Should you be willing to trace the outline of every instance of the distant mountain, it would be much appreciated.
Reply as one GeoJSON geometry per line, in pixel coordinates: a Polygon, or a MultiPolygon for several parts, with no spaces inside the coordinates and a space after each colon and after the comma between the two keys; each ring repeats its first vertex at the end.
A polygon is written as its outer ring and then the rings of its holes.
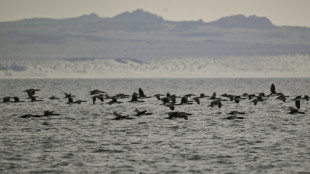
{"type": "Polygon", "coordinates": [[[85,15],[73,18],[59,19],[34,18],[11,22],[0,22],[0,59],[13,57],[22,58],[74,58],[78,57],[93,58],[107,57],[120,58],[140,58],[142,59],[160,57],[197,57],[213,55],[222,55],[226,56],[237,55],[270,55],[293,54],[310,54],[310,29],[305,27],[282,27],[273,25],[269,19],[265,17],[250,16],[248,17],[241,15],[228,16],[212,22],[194,21],[168,21],[157,15],[139,9],[132,12],[125,12],[110,18],[102,18],[95,14],[85,15]]]}
{"type": "Polygon", "coordinates": [[[254,15],[252,16],[247,17],[243,15],[233,15],[235,16],[224,17],[220,19],[213,22],[207,23],[210,25],[215,26],[221,28],[244,28],[263,29],[271,29],[275,28],[275,27],[268,18],[264,17],[258,17],[254,15]]]}
{"type": "Polygon", "coordinates": [[[158,16],[142,10],[143,9],[138,9],[138,10],[131,12],[125,12],[118,15],[114,17],[113,16],[113,20],[121,21],[132,22],[140,22],[153,23],[157,23],[162,22],[164,21],[162,17],[158,16]]]}

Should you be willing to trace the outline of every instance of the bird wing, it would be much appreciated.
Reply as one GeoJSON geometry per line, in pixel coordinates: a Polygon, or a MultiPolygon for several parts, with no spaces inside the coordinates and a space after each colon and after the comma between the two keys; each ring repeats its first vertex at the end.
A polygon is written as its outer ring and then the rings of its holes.
{"type": "Polygon", "coordinates": [[[271,94],[275,94],[276,92],[275,86],[276,85],[272,84],[270,90],[271,90],[271,94]]]}
{"type": "Polygon", "coordinates": [[[295,105],[297,109],[300,109],[300,100],[296,100],[295,103],[295,105]]]}

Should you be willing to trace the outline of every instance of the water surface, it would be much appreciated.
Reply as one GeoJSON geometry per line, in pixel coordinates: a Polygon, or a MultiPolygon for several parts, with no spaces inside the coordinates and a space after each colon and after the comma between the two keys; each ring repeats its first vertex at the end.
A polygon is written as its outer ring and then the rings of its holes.
{"type": "Polygon", "coordinates": [[[108,105],[107,100],[93,104],[88,92],[93,89],[101,89],[111,95],[120,93],[131,94],[138,91],[140,86],[149,97],[159,93],[164,94],[168,92],[181,96],[189,93],[211,95],[214,91],[219,95],[225,93],[239,95],[246,93],[270,93],[270,84],[275,83],[278,92],[282,92],[290,96],[289,100],[298,95],[310,94],[310,79],[286,79],[281,79],[69,79],[65,80],[55,79],[0,80],[0,97],[11,96],[18,96],[27,102],[21,103],[0,103],[0,173],[305,173],[310,171],[310,128],[309,105],[306,101],[301,101],[301,110],[307,113],[302,115],[289,115],[288,106],[294,107],[294,101],[289,101],[284,103],[272,97],[265,101],[254,106],[249,100],[243,100],[238,104],[228,101],[223,103],[223,108],[209,108],[210,100],[203,98],[200,105],[196,104],[176,107],[176,111],[184,111],[194,114],[187,120],[180,119],[170,120],[162,119],[168,116],[169,108],[165,107],[154,97],[146,99],[144,103],[129,103],[127,99],[121,99],[122,104],[108,105]],[[133,115],[136,108],[141,110],[146,109],[154,115],[137,117],[133,120],[112,121],[112,111],[117,111],[125,115],[133,115]],[[18,117],[24,114],[42,114],[44,110],[53,110],[62,115],[46,117],[23,119],[18,117]],[[27,96],[22,91],[29,88],[38,88],[42,90],[36,94],[43,102],[28,102],[27,96]],[[244,120],[223,120],[231,110],[246,112],[244,120]],[[87,103],[68,105],[63,92],[73,93],[77,99],[87,100],[87,103]],[[53,101],[48,99],[52,94],[62,99],[53,101]]]}

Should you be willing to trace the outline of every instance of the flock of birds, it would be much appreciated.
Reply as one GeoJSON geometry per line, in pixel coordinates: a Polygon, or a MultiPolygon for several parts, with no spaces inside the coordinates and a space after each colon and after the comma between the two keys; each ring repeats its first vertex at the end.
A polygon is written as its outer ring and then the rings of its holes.
{"type": "MultiPolygon", "coordinates": [[[[202,93],[198,96],[194,94],[187,94],[181,97],[181,96],[172,95],[168,92],[166,95],[160,94],[153,95],[157,98],[157,100],[161,101],[163,106],[170,108],[171,112],[167,112],[168,116],[164,119],[184,118],[186,121],[191,114],[186,112],[181,112],[175,111],[175,106],[182,105],[191,105],[195,103],[199,105],[201,99],[206,98],[210,101],[210,107],[216,107],[221,108],[224,101],[238,103],[242,100],[249,100],[255,106],[260,102],[267,100],[271,97],[273,97],[284,102],[286,102],[289,96],[282,93],[277,93],[276,89],[273,83],[270,88],[270,94],[260,93],[258,95],[245,93],[241,95],[222,94],[219,98],[214,91],[213,96],[207,96],[202,93]],[[179,103],[177,102],[177,98],[181,99],[179,103]]],[[[98,100],[102,102],[105,100],[109,100],[108,105],[124,103],[117,100],[121,99],[130,98],[129,102],[136,103],[143,102],[147,99],[152,97],[150,96],[146,96],[143,90],[140,87],[137,94],[135,91],[132,95],[118,94],[113,96],[109,96],[106,92],[96,89],[89,92],[90,97],[91,96],[94,105],[98,100]]],[[[305,114],[305,112],[300,111],[300,101],[302,100],[309,101],[309,95],[300,95],[291,100],[295,102],[295,107],[289,107],[289,111],[288,114],[305,114]]],[[[27,93],[30,102],[39,102],[44,100],[37,99],[36,92],[41,91],[38,89],[29,89],[22,91],[27,93]]],[[[45,110],[42,115],[26,114],[18,117],[23,118],[40,117],[56,115],[60,115],[53,111],[45,110]]],[[[69,93],[63,93],[68,100],[67,104],[80,104],[87,101],[83,100],[72,100],[76,96],[69,93]]],[[[234,119],[243,119],[245,118],[237,115],[245,114],[244,112],[234,111],[230,111],[228,117],[224,118],[225,119],[233,120],[234,119]]],[[[1,98],[3,103],[14,103],[25,102],[16,97],[8,97],[1,98]]],[[[114,110],[113,115],[116,117],[111,120],[135,119],[127,115],[123,115],[114,110]]],[[[140,111],[139,109],[135,109],[136,114],[132,116],[152,115],[153,114],[144,110],[140,111]]],[[[59,100],[60,98],[53,96],[48,99],[53,100],[59,100]]]]}

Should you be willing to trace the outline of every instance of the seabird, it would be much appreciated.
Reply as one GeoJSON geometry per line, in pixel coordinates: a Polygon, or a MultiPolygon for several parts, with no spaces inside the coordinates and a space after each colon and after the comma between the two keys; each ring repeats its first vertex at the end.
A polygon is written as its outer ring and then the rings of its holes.
{"type": "Polygon", "coordinates": [[[253,98],[258,97],[254,94],[249,94],[248,97],[249,101],[250,100],[253,98]]]}
{"type": "Polygon", "coordinates": [[[31,101],[29,102],[33,102],[42,101],[44,100],[39,100],[35,99],[38,97],[36,96],[30,96],[31,101]]]}
{"type": "Polygon", "coordinates": [[[121,94],[117,94],[114,96],[120,99],[127,98],[131,97],[129,96],[131,95],[128,95],[120,93],[121,94]]]}
{"type": "Polygon", "coordinates": [[[199,97],[201,98],[210,97],[208,96],[207,96],[203,93],[201,93],[199,97]]]}
{"type": "Polygon", "coordinates": [[[163,119],[167,119],[180,118],[184,118],[186,121],[188,119],[188,115],[192,115],[192,114],[184,112],[169,112],[167,113],[168,115],[169,116],[163,119]]]}
{"type": "Polygon", "coordinates": [[[84,100],[76,100],[78,101],[74,101],[73,103],[80,104],[83,102],[87,102],[84,100]]]}
{"type": "Polygon", "coordinates": [[[117,102],[117,97],[114,96],[110,99],[113,99],[107,103],[111,105],[113,104],[116,103],[123,103],[118,101],[117,102]]]}
{"type": "Polygon", "coordinates": [[[40,89],[28,89],[24,91],[21,92],[26,92],[29,98],[30,98],[35,95],[36,90],[37,91],[40,91],[40,89]]]}
{"type": "Polygon", "coordinates": [[[307,101],[309,101],[309,96],[308,95],[304,95],[304,96],[303,100],[304,99],[307,101]]]}
{"type": "Polygon", "coordinates": [[[302,95],[298,95],[300,96],[296,96],[293,100],[292,98],[292,101],[301,100],[302,99],[302,95]]]}
{"type": "Polygon", "coordinates": [[[76,96],[74,95],[73,95],[70,93],[64,93],[65,95],[64,99],[65,98],[71,98],[76,96]]]}
{"type": "Polygon", "coordinates": [[[137,116],[148,115],[152,115],[152,113],[147,113],[147,110],[140,111],[139,109],[135,109],[136,114],[133,116],[137,116]]]}
{"type": "Polygon", "coordinates": [[[188,96],[186,95],[181,98],[181,102],[178,104],[176,105],[188,104],[190,104],[188,105],[194,104],[188,100],[188,96]]]}
{"type": "Polygon", "coordinates": [[[141,98],[145,98],[147,96],[143,93],[145,92],[140,88],[139,89],[139,97],[141,98]]]}
{"type": "Polygon", "coordinates": [[[176,95],[172,95],[171,94],[170,99],[172,103],[176,103],[176,100],[177,96],[176,95]]]}
{"type": "Polygon", "coordinates": [[[175,109],[174,104],[174,103],[168,103],[164,105],[170,108],[170,110],[174,110],[175,109]]]}
{"type": "Polygon", "coordinates": [[[219,107],[217,108],[221,108],[222,104],[221,101],[222,101],[220,97],[219,99],[213,100],[209,106],[214,107],[212,106],[216,105],[219,107]]]}
{"type": "Polygon", "coordinates": [[[285,96],[285,95],[281,93],[276,99],[280,100],[284,102],[286,102],[286,97],[287,97],[289,96],[285,96]]]}
{"type": "Polygon", "coordinates": [[[214,92],[211,97],[212,98],[208,98],[212,100],[216,99],[216,92],[214,92]]]}
{"type": "Polygon", "coordinates": [[[18,117],[21,118],[25,118],[38,117],[42,117],[42,115],[26,114],[18,117]]]}
{"type": "Polygon", "coordinates": [[[106,93],[106,92],[96,89],[88,92],[91,94],[89,95],[93,95],[106,93]]]}
{"type": "Polygon", "coordinates": [[[73,103],[73,98],[71,97],[64,97],[69,99],[68,100],[67,104],[69,104],[73,103]]]}
{"type": "Polygon", "coordinates": [[[231,115],[244,114],[245,114],[245,112],[233,111],[232,111],[227,114],[231,115]]]}
{"type": "Polygon", "coordinates": [[[244,119],[244,117],[239,117],[236,115],[232,115],[230,116],[229,116],[225,118],[222,119],[226,119],[229,120],[240,119],[244,119]]]}
{"type": "Polygon", "coordinates": [[[23,101],[21,101],[18,97],[13,97],[15,103],[21,102],[25,102],[23,101]]]}
{"type": "Polygon", "coordinates": [[[93,104],[95,104],[97,98],[98,99],[102,102],[104,101],[103,95],[101,94],[93,96],[92,95],[93,104]]]}
{"type": "Polygon", "coordinates": [[[256,106],[259,100],[257,99],[259,98],[256,98],[250,102],[253,102],[254,106],[256,106]]]}
{"type": "Polygon", "coordinates": [[[47,110],[45,111],[44,111],[42,115],[27,114],[21,116],[18,118],[26,118],[37,117],[50,116],[57,115],[61,115],[59,114],[55,114],[54,111],[51,111],[47,110]]]}
{"type": "Polygon", "coordinates": [[[289,114],[305,114],[305,112],[303,112],[299,111],[300,107],[300,100],[295,100],[295,104],[296,108],[290,107],[289,106],[290,111],[289,114]]]}
{"type": "Polygon", "coordinates": [[[166,97],[162,98],[161,97],[161,101],[164,102],[161,104],[165,105],[170,102],[170,98],[166,97]]]}
{"type": "Polygon", "coordinates": [[[44,110],[43,116],[48,116],[57,115],[61,115],[59,114],[55,114],[54,111],[52,111],[46,110],[45,112],[44,110]]]}
{"type": "Polygon", "coordinates": [[[134,92],[131,98],[131,101],[128,102],[145,102],[143,101],[138,100],[138,94],[135,92],[134,92]]]}
{"type": "Polygon", "coordinates": [[[10,100],[11,98],[12,97],[7,97],[9,96],[5,97],[2,99],[3,103],[7,103],[12,101],[10,100]]]}
{"type": "Polygon", "coordinates": [[[124,116],[115,111],[114,110],[113,115],[116,117],[110,120],[118,120],[129,119],[133,119],[135,118],[130,118],[129,115],[124,116]]]}
{"type": "Polygon", "coordinates": [[[234,96],[233,100],[235,103],[239,103],[240,102],[240,98],[242,97],[238,96],[234,96]]]}
{"type": "Polygon", "coordinates": [[[276,94],[276,92],[275,85],[273,83],[270,88],[271,94],[269,95],[276,94]]]}
{"type": "Polygon", "coordinates": [[[165,96],[161,94],[155,94],[154,96],[158,99],[156,100],[161,100],[161,96],[165,96]]]}
{"type": "Polygon", "coordinates": [[[198,99],[201,97],[194,97],[193,100],[198,104],[200,104],[200,100],[198,99]]]}
{"type": "Polygon", "coordinates": [[[68,100],[67,104],[82,104],[80,103],[85,102],[87,101],[81,100],[73,101],[73,98],[72,97],[68,97],[68,100]]]}
{"type": "Polygon", "coordinates": [[[56,96],[52,96],[48,99],[53,100],[58,99],[60,98],[54,97],[56,96]]]}

